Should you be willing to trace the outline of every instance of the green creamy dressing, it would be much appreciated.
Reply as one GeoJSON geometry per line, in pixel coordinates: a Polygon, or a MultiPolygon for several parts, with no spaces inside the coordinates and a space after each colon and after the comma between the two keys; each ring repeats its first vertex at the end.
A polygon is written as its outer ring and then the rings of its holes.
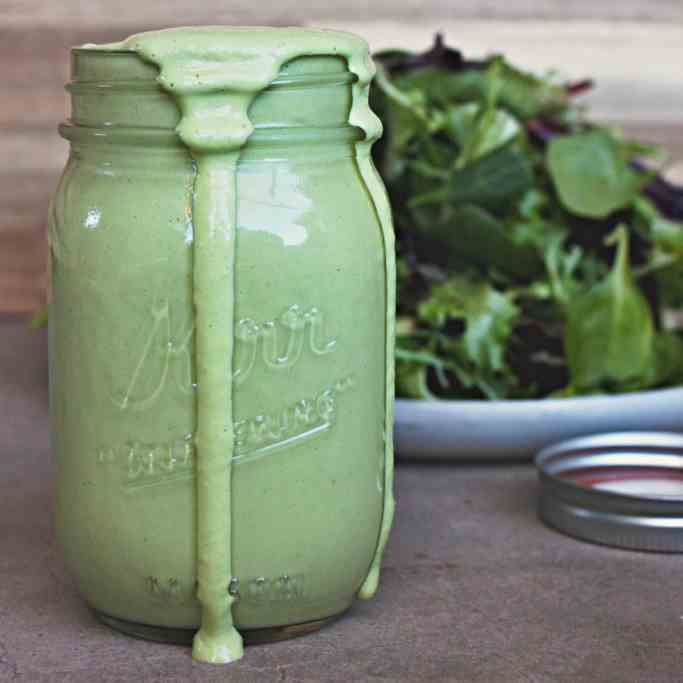
{"type": "Polygon", "coordinates": [[[349,123],[365,132],[356,149],[357,165],[373,203],[382,228],[386,261],[386,387],[384,497],[382,524],[372,565],[358,595],[370,599],[377,589],[380,564],[394,513],[392,424],[394,375],[393,352],[395,295],[393,230],[387,196],[370,156],[371,147],[381,134],[381,123],[368,106],[369,86],[375,70],[365,40],[342,32],[297,28],[217,27],[190,27],[137,34],[119,43],[91,47],[96,49],[133,51],[160,68],[159,84],[175,98],[182,116],[176,131],[196,162],[193,198],[194,248],[193,298],[196,318],[197,425],[196,437],[197,543],[198,599],[202,608],[201,627],[194,638],[193,655],[198,660],[217,663],[235,661],[243,655],[242,639],[233,624],[232,609],[235,598],[230,591],[232,573],[231,466],[234,450],[234,432],[232,398],[235,293],[236,169],[239,156],[253,130],[247,111],[256,96],[274,81],[284,63],[302,56],[338,56],[344,58],[355,77],[349,123]]]}

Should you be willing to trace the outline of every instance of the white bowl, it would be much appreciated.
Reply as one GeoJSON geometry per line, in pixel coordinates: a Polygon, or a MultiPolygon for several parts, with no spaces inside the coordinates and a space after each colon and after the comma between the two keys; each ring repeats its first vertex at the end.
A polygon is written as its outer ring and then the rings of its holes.
{"type": "Polygon", "coordinates": [[[397,457],[405,459],[472,460],[527,459],[546,446],[573,437],[616,431],[656,431],[683,432],[683,387],[650,391],[563,399],[487,401],[460,400],[426,401],[397,399],[395,410],[395,444],[397,457]]]}

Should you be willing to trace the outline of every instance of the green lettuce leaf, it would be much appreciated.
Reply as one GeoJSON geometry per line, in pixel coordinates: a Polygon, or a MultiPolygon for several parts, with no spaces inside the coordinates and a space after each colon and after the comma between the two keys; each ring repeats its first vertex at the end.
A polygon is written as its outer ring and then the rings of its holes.
{"type": "Polygon", "coordinates": [[[629,265],[629,239],[627,229],[621,225],[613,235],[617,243],[617,252],[612,270],[605,279],[568,302],[565,347],[573,389],[580,391],[587,391],[618,387],[631,388],[646,385],[654,362],[654,324],[649,304],[634,282],[629,265]]]}
{"type": "Polygon", "coordinates": [[[619,141],[604,129],[556,137],[547,145],[546,162],[561,203],[569,210],[580,216],[596,218],[604,218],[614,211],[630,205],[649,178],[647,174],[637,172],[630,167],[628,157],[619,141]]]}
{"type": "Polygon", "coordinates": [[[529,280],[543,271],[543,262],[534,245],[515,240],[515,233],[507,228],[503,222],[484,209],[474,204],[465,204],[446,212],[431,224],[426,232],[430,238],[437,242],[443,259],[452,263],[462,261],[476,264],[482,268],[495,267],[501,272],[523,281],[529,280]]]}
{"type": "Polygon", "coordinates": [[[502,213],[508,210],[510,206],[534,185],[533,170],[528,157],[510,145],[497,149],[474,160],[466,166],[453,172],[445,183],[437,189],[412,197],[408,203],[409,207],[447,203],[454,204],[476,204],[495,213],[502,213]]]}
{"type": "Polygon", "coordinates": [[[430,297],[418,305],[418,313],[421,320],[435,327],[443,327],[450,320],[463,320],[465,327],[462,339],[462,347],[466,357],[475,367],[494,372],[502,372],[505,366],[504,361],[505,346],[519,311],[511,296],[501,293],[487,283],[476,281],[462,277],[456,277],[433,288],[430,297]]]}

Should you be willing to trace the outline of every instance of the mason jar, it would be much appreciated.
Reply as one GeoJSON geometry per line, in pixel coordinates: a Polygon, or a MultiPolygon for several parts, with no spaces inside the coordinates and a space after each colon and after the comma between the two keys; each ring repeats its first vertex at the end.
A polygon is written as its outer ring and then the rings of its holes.
{"type": "MultiPolygon", "coordinates": [[[[233,374],[232,546],[235,625],[250,639],[277,637],[310,629],[348,609],[367,575],[377,548],[385,494],[386,403],[390,268],[377,211],[359,171],[355,148],[362,131],[348,124],[354,78],[343,58],[301,57],[285,64],[276,80],[254,100],[248,115],[255,129],[239,157],[237,172],[235,307],[233,374]]],[[[70,143],[70,155],[49,211],[52,296],[49,319],[52,434],[58,464],[57,533],[68,565],[85,600],[103,620],[123,630],[147,637],[184,641],[198,627],[195,465],[196,394],[195,321],[192,293],[194,160],[174,131],[181,115],[173,98],[157,83],[158,69],[126,49],[72,50],[71,117],[59,130],[70,143]]]]}

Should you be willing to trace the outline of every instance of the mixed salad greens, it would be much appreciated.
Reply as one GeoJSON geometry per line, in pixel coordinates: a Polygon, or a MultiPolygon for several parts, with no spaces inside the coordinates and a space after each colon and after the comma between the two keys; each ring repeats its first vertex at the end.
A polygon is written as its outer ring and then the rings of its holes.
{"type": "Polygon", "coordinates": [[[421,55],[392,49],[374,55],[379,67],[371,103],[384,122],[385,133],[375,150],[376,164],[386,184],[393,208],[398,251],[397,396],[416,398],[532,398],[630,391],[683,383],[683,317],[677,311],[683,308],[683,191],[651,171],[660,151],[623,137],[618,130],[589,123],[573,98],[591,86],[588,80],[564,86],[553,77],[540,78],[514,68],[501,56],[471,62],[437,38],[434,47],[421,55]]]}

